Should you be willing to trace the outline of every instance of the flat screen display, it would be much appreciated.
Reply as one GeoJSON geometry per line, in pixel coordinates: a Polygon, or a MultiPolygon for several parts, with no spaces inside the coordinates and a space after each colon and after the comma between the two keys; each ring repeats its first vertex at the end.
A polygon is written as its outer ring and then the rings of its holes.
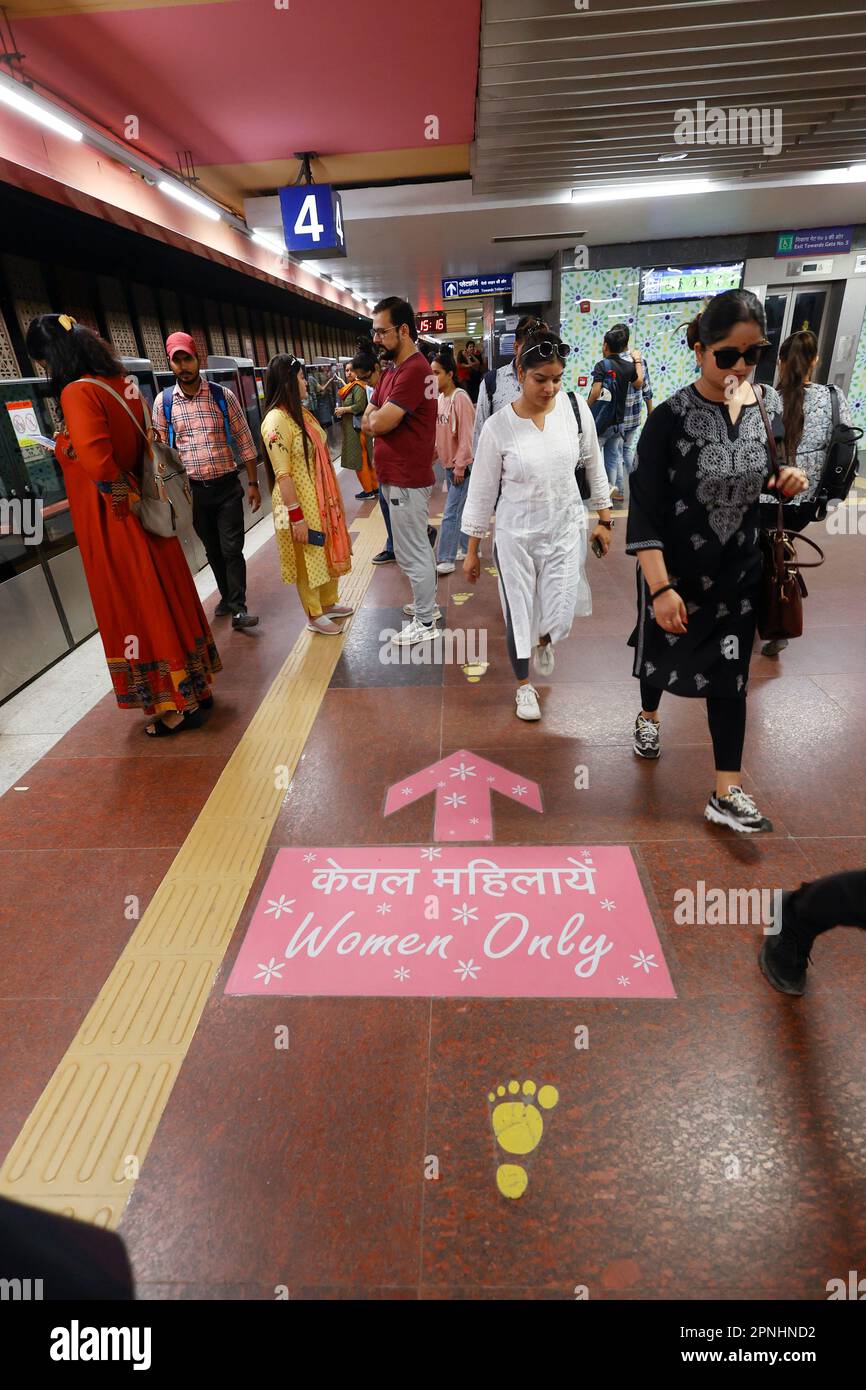
{"type": "Polygon", "coordinates": [[[743,280],[744,261],[733,263],[674,267],[668,266],[657,266],[641,270],[639,303],[644,304],[699,299],[714,295],[728,289],[740,288],[743,280]]]}

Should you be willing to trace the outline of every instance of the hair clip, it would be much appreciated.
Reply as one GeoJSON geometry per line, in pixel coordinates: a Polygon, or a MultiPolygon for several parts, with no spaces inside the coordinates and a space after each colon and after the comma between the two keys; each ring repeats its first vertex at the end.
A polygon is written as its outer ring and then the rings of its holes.
{"type": "Polygon", "coordinates": [[[58,320],[61,326],[67,331],[71,331],[73,327],[77,324],[77,320],[68,314],[60,314],[58,320]]]}

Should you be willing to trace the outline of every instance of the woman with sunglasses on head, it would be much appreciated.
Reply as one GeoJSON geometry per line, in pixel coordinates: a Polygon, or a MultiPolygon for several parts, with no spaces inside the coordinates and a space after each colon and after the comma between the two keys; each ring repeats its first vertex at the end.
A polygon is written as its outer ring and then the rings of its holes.
{"type": "Polygon", "coordinates": [[[302,364],[296,357],[280,353],[269,361],[265,382],[264,416],[261,431],[270,467],[274,521],[282,578],[285,584],[295,584],[308,619],[307,630],[323,635],[340,635],[343,621],[351,616],[355,609],[338,601],[338,578],[351,570],[351,548],[342,501],[324,430],[306,407],[307,387],[302,364]]]}
{"type": "Polygon", "coordinates": [[[599,522],[590,537],[602,555],[608,552],[612,524],[609,489],[591,413],[586,402],[579,397],[580,431],[569,398],[561,393],[563,370],[571,348],[547,329],[531,332],[523,341],[517,365],[521,396],[486,420],[478,442],[461,526],[470,540],[463,570],[469,582],[476,583],[480,573],[479,545],[496,505],[495,556],[509,655],[518,684],[515,712],[521,720],[534,721],[541,717],[537,693],[529,678],[529,657],[540,675],[549,676],[554,668],[554,645],[569,636],[574,617],[591,614],[591,597],[585,574],[587,535],[586,513],[574,472],[582,458],[592,493],[587,506],[598,509],[599,522]]]}
{"type": "MultiPolygon", "coordinates": [[[[800,532],[815,519],[816,499],[827,462],[833,430],[833,399],[835,395],[839,423],[849,426],[853,424],[848,403],[843,393],[835,387],[813,383],[812,376],[818,364],[818,345],[816,336],[809,330],[801,330],[789,336],[780,346],[778,390],[782,399],[782,419],[785,457],[804,471],[809,481],[808,489],[784,504],[784,526],[789,531],[800,532]]],[[[761,498],[761,516],[764,527],[775,530],[778,520],[778,499],[769,494],[761,498]]],[[[786,638],[770,640],[761,649],[761,655],[776,656],[789,644],[786,638]]]]}
{"type": "Polygon", "coordinates": [[[800,469],[783,468],[777,478],[772,476],[767,430],[782,405],[773,389],[763,390],[764,414],[748,378],[766,345],[764,309],[755,295],[745,290],[731,290],[715,296],[689,330],[701,376],[653,410],[638,444],[638,466],[632,475],[626,550],[638,557],[637,592],[638,622],[629,642],[635,649],[633,674],[640,679],[642,707],[635,724],[634,753],[645,759],[660,756],[658,710],[662,692],[705,699],[715,758],[716,786],[705,807],[705,819],[748,834],[773,828],[741,786],[741,765],[746,723],[746,695],[762,566],[759,544],[759,497],[768,488],[788,498],[806,489],[808,480],[800,469]]]}

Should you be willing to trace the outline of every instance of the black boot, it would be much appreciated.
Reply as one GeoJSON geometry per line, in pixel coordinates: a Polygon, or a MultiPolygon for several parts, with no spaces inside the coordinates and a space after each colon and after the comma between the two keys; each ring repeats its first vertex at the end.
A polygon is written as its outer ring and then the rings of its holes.
{"type": "MultiPolygon", "coordinates": [[[[781,930],[776,935],[765,937],[759,957],[760,968],[765,977],[778,991],[794,995],[801,995],[805,992],[807,968],[810,962],[810,947],[804,946],[798,938],[794,928],[794,914],[790,906],[790,900],[794,896],[792,892],[783,892],[780,912],[781,930]]],[[[773,925],[780,925],[777,919],[773,925]]]]}

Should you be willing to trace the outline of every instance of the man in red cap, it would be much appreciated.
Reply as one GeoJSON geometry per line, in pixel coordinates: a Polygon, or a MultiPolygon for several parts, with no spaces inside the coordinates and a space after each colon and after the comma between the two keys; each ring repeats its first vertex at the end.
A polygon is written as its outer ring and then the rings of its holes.
{"type": "Polygon", "coordinates": [[[234,629],[255,627],[260,619],[246,610],[246,566],[243,553],[244,535],[243,490],[238,474],[242,464],[248,473],[248,497],[253,513],[262,506],[257,480],[258,454],[245,414],[232,390],[202,379],[196,345],[190,335],[179,331],[168,336],[165,348],[177,383],[156,396],[152,423],[162,439],[177,449],[190,478],[193,501],[193,526],[204,547],[221,595],[214,616],[231,616],[234,629]]]}

